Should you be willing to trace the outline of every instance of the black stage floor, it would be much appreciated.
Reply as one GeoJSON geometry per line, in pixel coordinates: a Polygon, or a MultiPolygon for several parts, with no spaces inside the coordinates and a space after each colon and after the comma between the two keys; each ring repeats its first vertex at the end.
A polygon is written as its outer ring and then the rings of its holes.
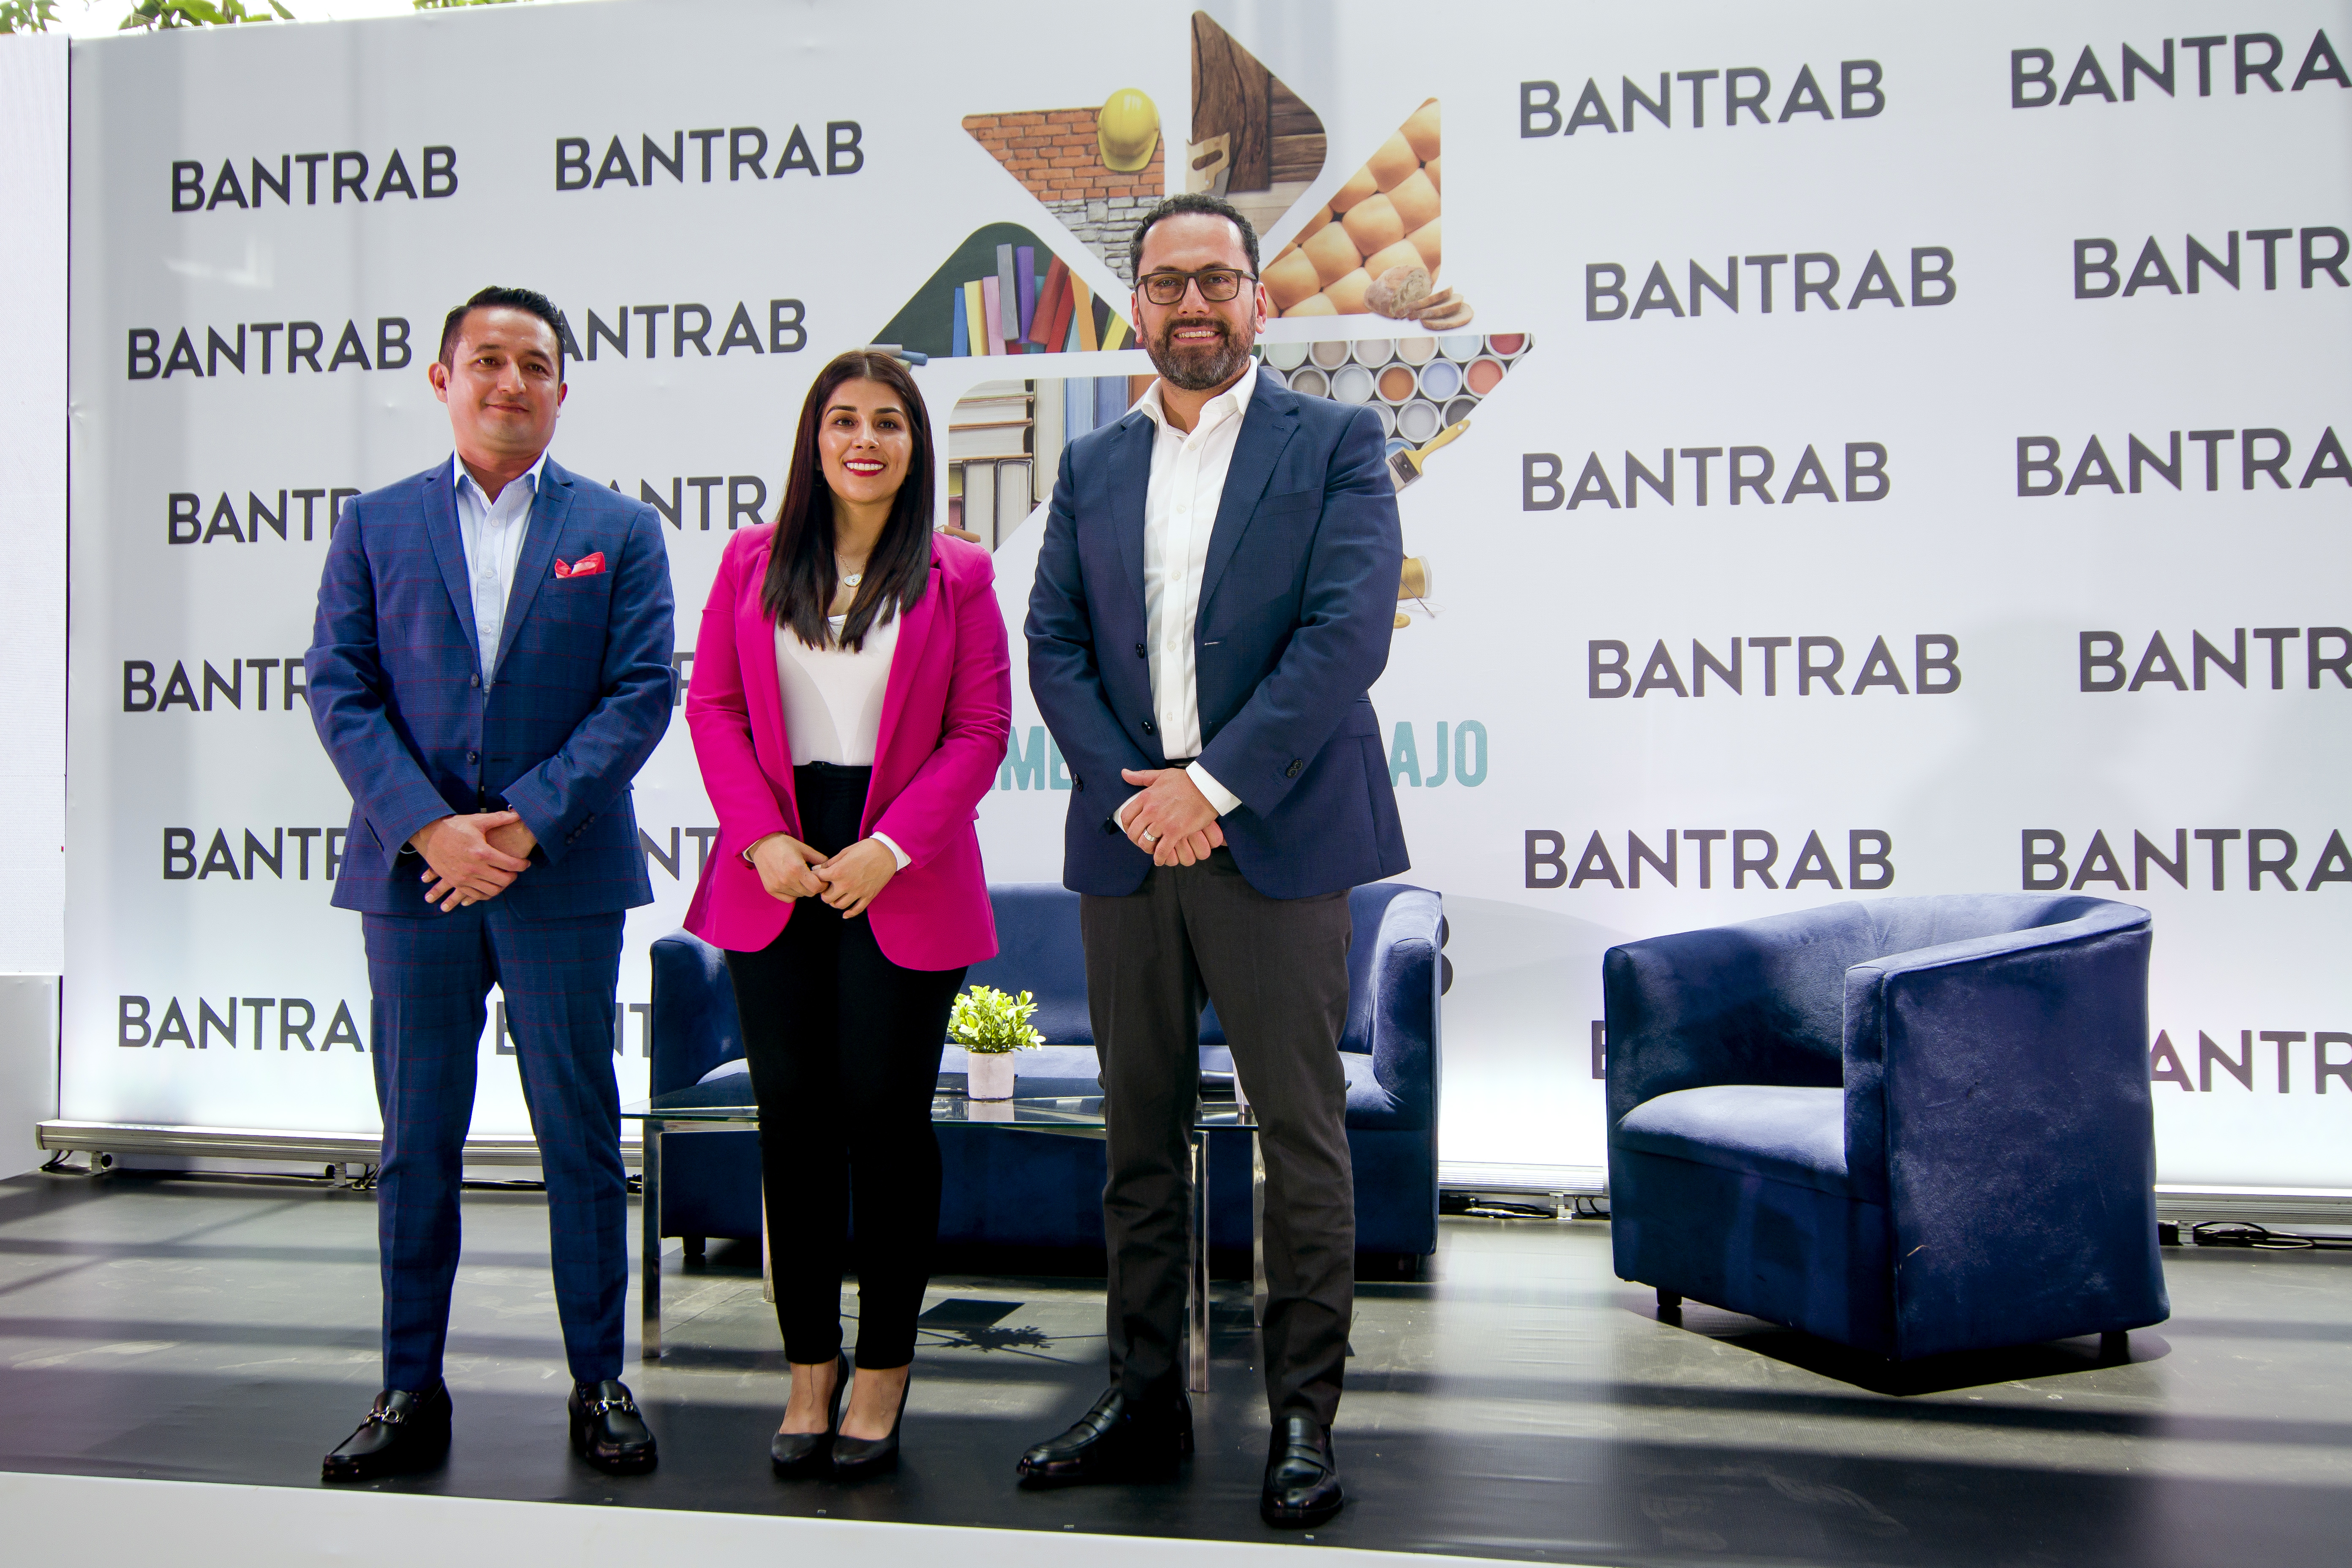
{"type": "MultiPolygon", "coordinates": [[[[1612,1277],[1606,1223],[1448,1219],[1427,1279],[1363,1284],[1338,1445],[1351,1502],[1318,1543],[1558,1563],[2130,1565],[2342,1563],[2352,1521],[2352,1255],[2167,1251],[2175,1319],[2135,1338],[2130,1365],[2097,1366],[2088,1341],[1916,1368],[1899,1380],[1806,1337],[1706,1308],[1661,1323],[1648,1293],[1612,1277]]],[[[1082,1411],[1103,1382],[1098,1280],[961,1274],[935,1281],[898,1476],[853,1487],[772,1480],[764,1447],[782,1405],[781,1353],[753,1262],[688,1271],[671,1257],[665,1363],[626,1372],[664,1446],[657,1474],[617,1482],[574,1462],[564,1447],[562,1365],[545,1263],[544,1210],[535,1193],[473,1191],[448,1362],[457,1432],[446,1470],[384,1489],[495,1499],[1244,1541],[1268,1539],[1254,1510],[1266,1424],[1243,1286],[1220,1286],[1212,1395],[1197,1402],[1201,1451],[1178,1484],[1030,1494],[1013,1484],[1019,1451],[1082,1411]]],[[[0,1470],[316,1488],[318,1458],[359,1419],[377,1385],[375,1249],[370,1195],[284,1183],[33,1174],[0,1184],[0,1470]]]]}

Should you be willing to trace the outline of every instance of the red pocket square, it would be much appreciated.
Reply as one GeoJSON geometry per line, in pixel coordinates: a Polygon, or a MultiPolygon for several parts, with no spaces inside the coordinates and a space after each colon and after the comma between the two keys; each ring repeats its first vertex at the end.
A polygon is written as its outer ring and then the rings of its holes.
{"type": "Polygon", "coordinates": [[[558,579],[600,574],[605,571],[605,558],[600,551],[581,557],[575,562],[568,564],[560,558],[556,559],[554,565],[554,575],[558,579]]]}

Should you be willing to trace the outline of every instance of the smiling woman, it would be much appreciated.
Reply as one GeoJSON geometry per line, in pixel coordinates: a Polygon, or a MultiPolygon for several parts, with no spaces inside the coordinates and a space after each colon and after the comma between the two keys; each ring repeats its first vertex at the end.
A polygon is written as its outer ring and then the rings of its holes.
{"type": "Polygon", "coordinates": [[[973,816],[1004,755],[1010,712],[1009,649],[987,550],[932,531],[931,430],[922,397],[899,361],[879,353],[850,352],[820,373],[802,409],[786,493],[775,522],[730,539],[702,622],[686,711],[721,834],[687,915],[686,929],[727,951],[759,1115],[770,1250],[792,1386],[771,1459],[779,1476],[858,1474],[892,1466],[940,1203],[940,1163],[929,1110],[950,1011],[967,966],[996,952],[973,816]],[[840,1299],[853,1200],[859,1294],[857,1376],[845,1407],[840,1299]]]}

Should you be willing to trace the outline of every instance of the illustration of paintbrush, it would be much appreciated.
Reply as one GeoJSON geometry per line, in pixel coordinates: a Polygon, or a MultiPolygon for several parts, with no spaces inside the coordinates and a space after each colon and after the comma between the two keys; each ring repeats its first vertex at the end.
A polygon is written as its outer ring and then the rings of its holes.
{"type": "Polygon", "coordinates": [[[1465,418],[1445,428],[1419,448],[1410,448],[1391,454],[1389,461],[1395,488],[1400,491],[1415,482],[1422,477],[1423,466],[1430,454],[1456,438],[1467,429],[1471,420],[1465,418]]]}

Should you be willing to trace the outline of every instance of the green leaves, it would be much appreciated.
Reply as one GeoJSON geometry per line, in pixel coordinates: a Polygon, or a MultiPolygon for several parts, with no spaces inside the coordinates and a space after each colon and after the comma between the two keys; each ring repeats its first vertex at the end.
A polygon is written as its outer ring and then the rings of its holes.
{"type": "Polygon", "coordinates": [[[1045,1045],[1044,1036],[1027,1023],[1036,1007],[1031,993],[1024,990],[1016,997],[985,985],[975,984],[956,998],[950,1023],[950,1039],[970,1051],[992,1056],[1045,1045]]]}
{"type": "Polygon", "coordinates": [[[0,34],[43,32],[57,19],[55,0],[0,0],[0,34]]]}
{"type": "MultiPolygon", "coordinates": [[[[242,0],[142,0],[123,20],[118,30],[172,28],[184,26],[222,26],[272,20],[272,16],[248,10],[242,0]]],[[[277,0],[263,0],[277,19],[294,20],[294,15],[277,0]]]]}

